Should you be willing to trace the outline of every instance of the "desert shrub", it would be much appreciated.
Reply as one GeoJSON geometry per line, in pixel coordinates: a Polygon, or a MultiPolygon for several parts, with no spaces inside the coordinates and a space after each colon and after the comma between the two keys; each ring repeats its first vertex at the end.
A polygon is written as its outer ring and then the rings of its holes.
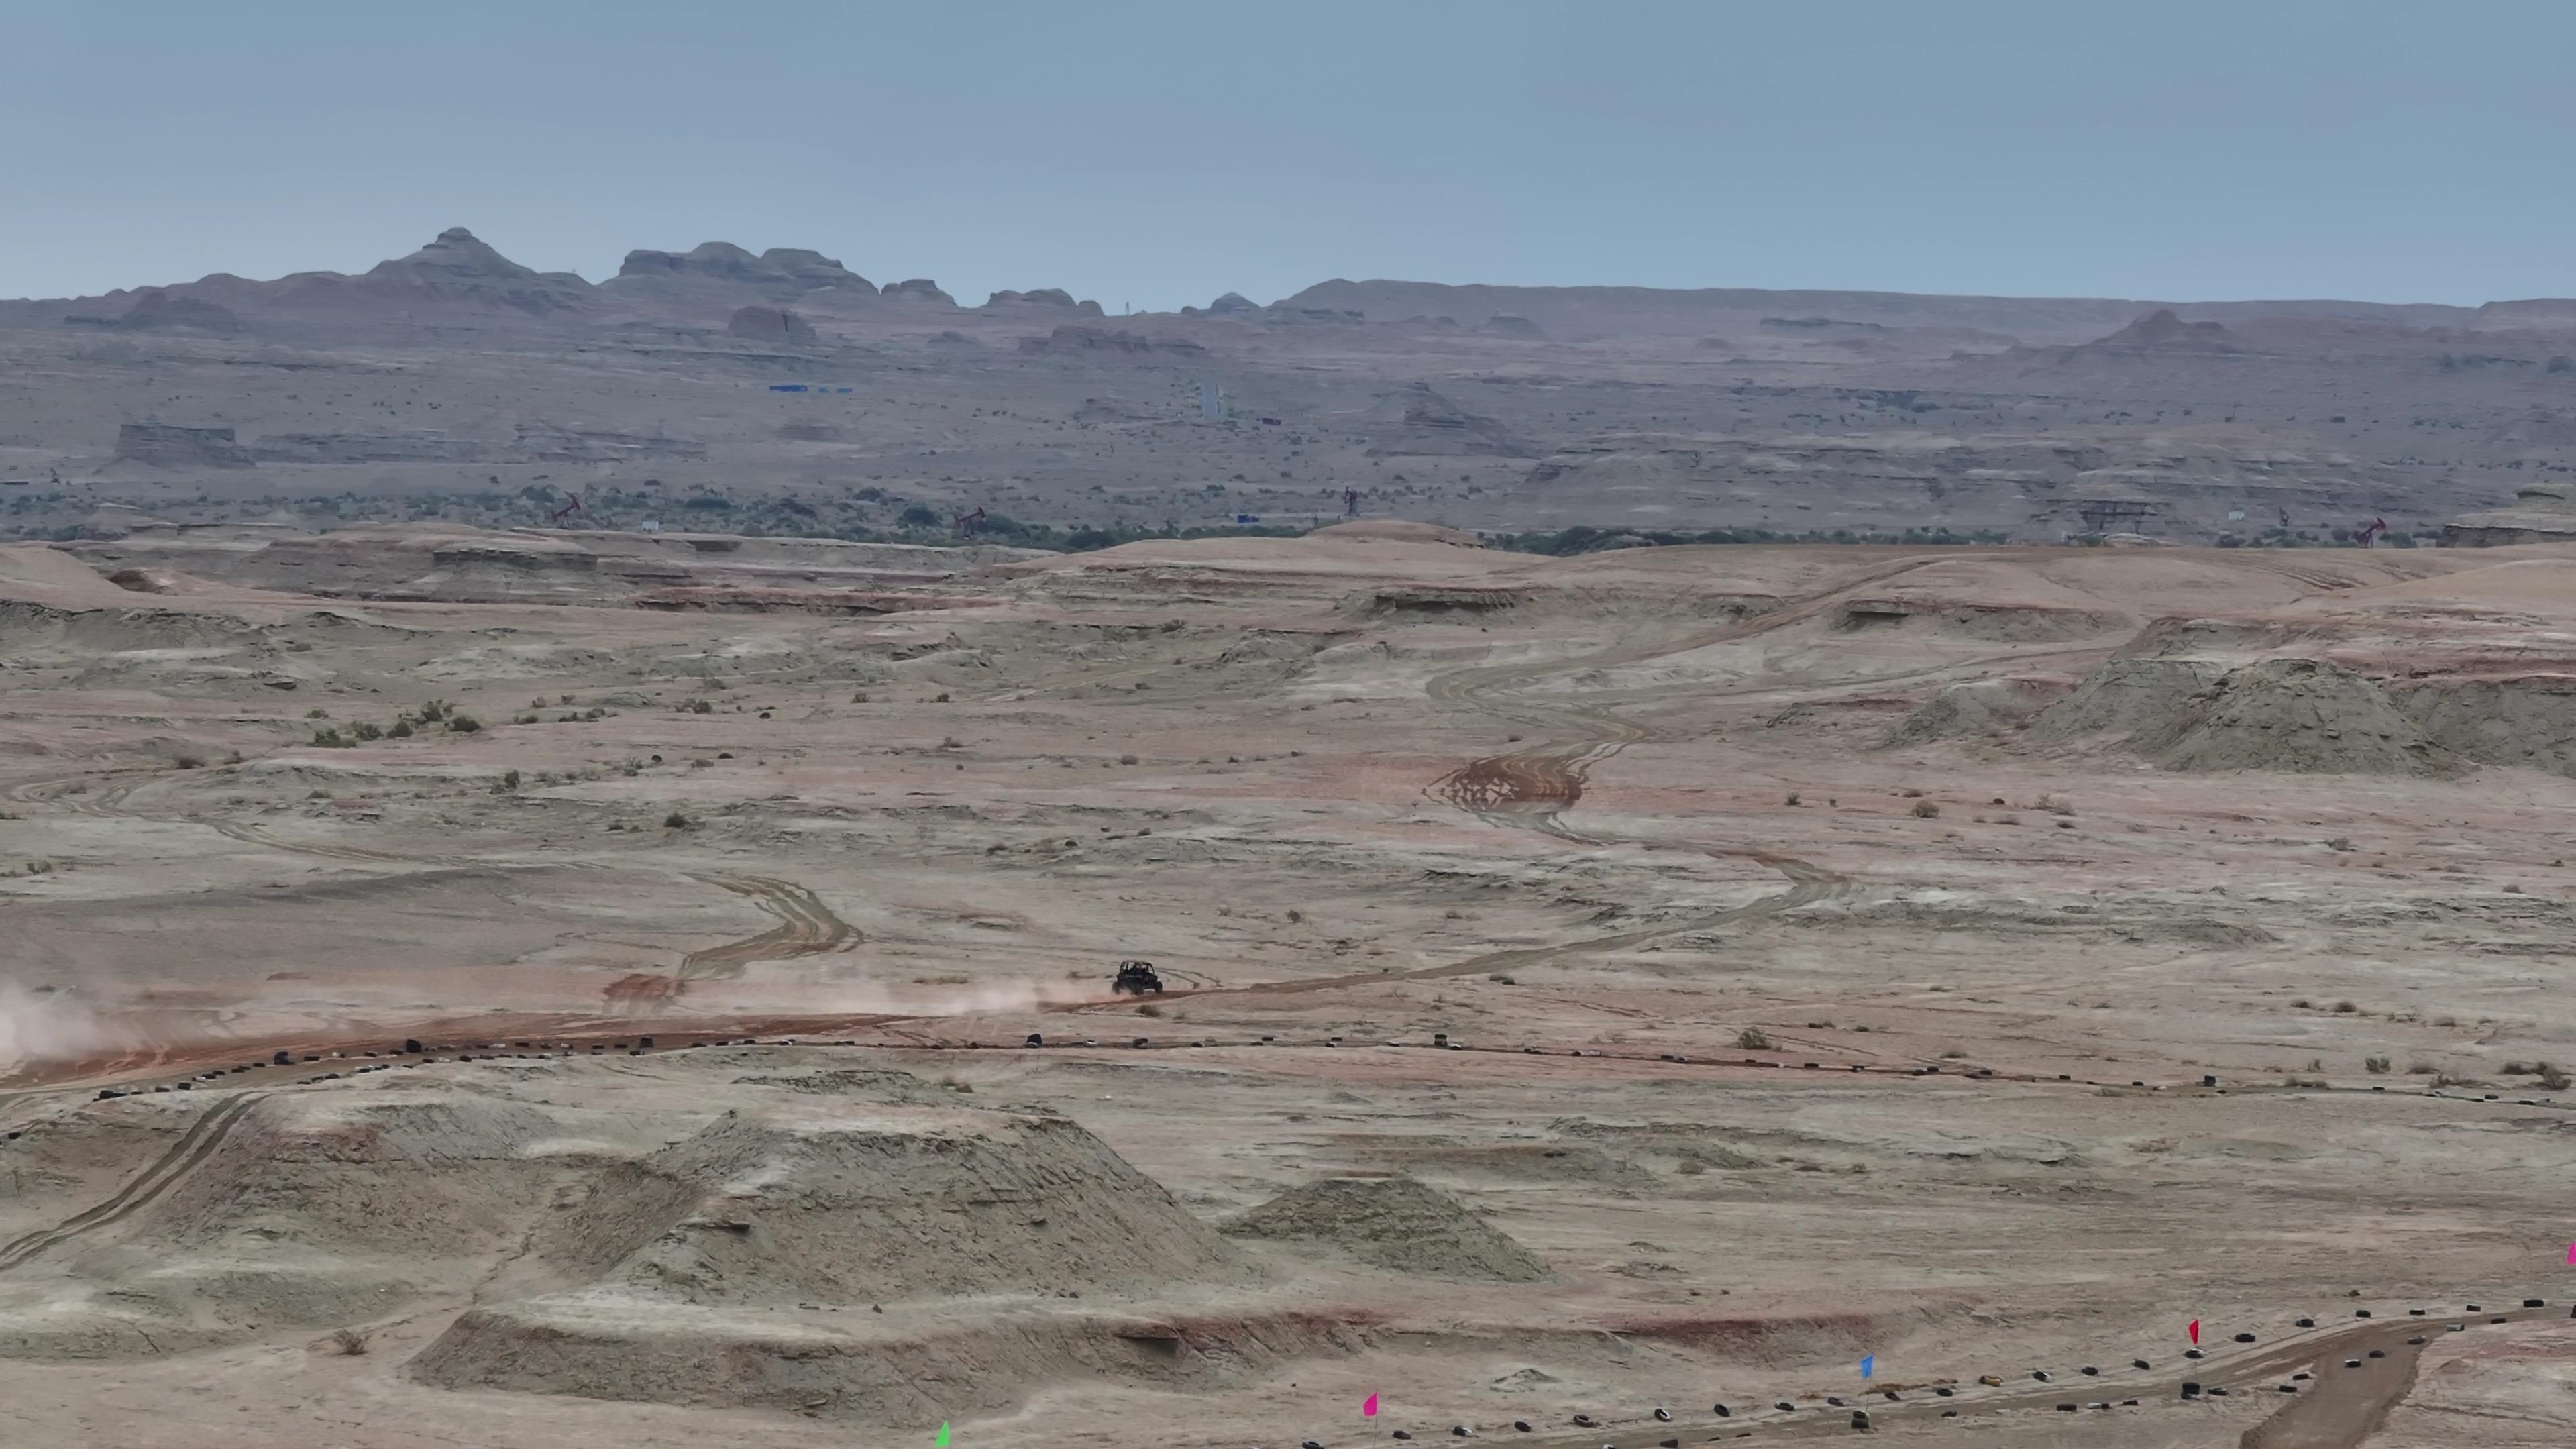
{"type": "Polygon", "coordinates": [[[180,770],[195,770],[203,767],[204,761],[201,757],[191,754],[180,754],[174,758],[174,766],[180,770]]]}
{"type": "Polygon", "coordinates": [[[2508,1061],[2500,1067],[2501,1074],[2511,1076],[2529,1075],[2532,1069],[2521,1061],[2508,1061]]]}
{"type": "Polygon", "coordinates": [[[481,728],[480,721],[471,716],[459,713],[451,716],[448,721],[448,728],[451,732],[464,733],[474,733],[481,728]]]}
{"type": "Polygon", "coordinates": [[[1139,756],[1133,753],[1123,753],[1118,758],[1118,763],[1123,766],[1134,766],[1139,764],[1139,756]]]}
{"type": "Polygon", "coordinates": [[[2387,1075],[2391,1069],[2391,1059],[2383,1055],[2375,1055],[2365,1058],[2364,1065],[2366,1072],[2373,1075],[2387,1075]]]}
{"type": "Polygon", "coordinates": [[[2569,1075],[2551,1063],[2545,1061],[2538,1064],[2537,1072],[2539,1084],[2543,1089],[2554,1092],[2565,1091],[2571,1082],[2569,1075]]]}
{"type": "Polygon", "coordinates": [[[381,738],[385,732],[382,728],[370,721],[359,721],[352,726],[352,733],[359,741],[373,741],[381,738]]]}
{"type": "Polygon", "coordinates": [[[311,742],[314,746],[328,748],[341,748],[350,747],[353,742],[343,737],[337,729],[332,727],[323,727],[314,731],[311,742]]]}
{"type": "Polygon", "coordinates": [[[2358,1010],[2356,1003],[2349,999],[2342,999],[2335,1004],[2334,1011],[2338,1014],[2352,1014],[2358,1010]]]}
{"type": "Polygon", "coordinates": [[[343,1326],[332,1333],[331,1340],[337,1352],[343,1356],[361,1356],[368,1351],[368,1337],[364,1332],[343,1326]]]}
{"type": "Polygon", "coordinates": [[[398,739],[411,737],[414,733],[414,728],[408,720],[398,718],[385,732],[388,737],[398,739]]]}
{"type": "Polygon", "coordinates": [[[692,822],[682,812],[674,811],[667,815],[663,823],[664,828],[679,830],[691,828],[692,822]]]}
{"type": "Polygon", "coordinates": [[[2033,807],[2051,814],[2063,816],[2072,816],[2075,812],[2071,804],[2052,794],[2042,794],[2034,803],[2033,807]]]}
{"type": "Polygon", "coordinates": [[[2325,841],[2327,848],[2337,852],[2350,852],[2357,849],[2349,837],[2343,837],[2339,836],[2325,841]]]}
{"type": "Polygon", "coordinates": [[[414,713],[416,718],[423,723],[435,722],[443,718],[451,707],[443,700],[431,699],[420,706],[414,713]]]}
{"type": "Polygon", "coordinates": [[[304,716],[308,719],[326,719],[330,717],[326,709],[317,707],[308,710],[304,716]]]}
{"type": "Polygon", "coordinates": [[[1917,818],[1936,818],[1940,813],[1939,805],[1928,799],[1918,799],[1911,809],[1911,814],[1917,818]]]}
{"type": "Polygon", "coordinates": [[[2438,1070],[2435,1066],[2429,1063],[2419,1061],[2411,1063],[2407,1069],[2407,1075],[2435,1075],[2438,1070]]]}
{"type": "Polygon", "coordinates": [[[521,772],[512,768],[497,779],[493,788],[494,794],[506,794],[518,790],[521,784],[521,772]]]}
{"type": "Polygon", "coordinates": [[[1747,1050],[1769,1050],[1773,1045],[1771,1039],[1760,1028],[1746,1028],[1739,1033],[1737,1044],[1739,1048],[1747,1050]]]}
{"type": "Polygon", "coordinates": [[[1792,792],[1785,797],[1784,805],[1792,807],[1800,806],[1801,801],[1800,793],[1792,792]]]}
{"type": "Polygon", "coordinates": [[[702,699],[690,701],[686,707],[688,712],[699,715],[704,715],[712,712],[712,705],[709,701],[702,699]]]}
{"type": "Polygon", "coordinates": [[[951,702],[951,695],[947,692],[941,692],[935,696],[933,702],[945,704],[951,702]]]}
{"type": "Polygon", "coordinates": [[[1163,1014],[1163,1010],[1157,1003],[1143,1003],[1136,1008],[1136,1015],[1160,1018],[1163,1014]]]}

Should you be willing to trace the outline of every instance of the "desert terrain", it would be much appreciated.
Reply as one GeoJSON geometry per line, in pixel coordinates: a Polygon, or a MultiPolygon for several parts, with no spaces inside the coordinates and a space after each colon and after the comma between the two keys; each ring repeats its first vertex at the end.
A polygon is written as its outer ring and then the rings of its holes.
{"type": "MultiPolygon", "coordinates": [[[[247,493],[103,457],[144,378],[285,392],[363,369],[413,388],[509,386],[348,342],[329,372],[226,363],[243,338],[61,338],[10,331],[18,420],[95,367],[129,368],[82,435],[9,446],[134,512],[0,549],[0,1071],[0,1388],[26,1441],[194,1449],[289,1443],[576,1445],[1336,1446],[1469,1437],[1560,1449],[1870,1437],[1922,1446],[2536,1449],[2576,1440],[2566,1170],[2576,1013],[2554,981],[2576,894],[2576,550],[1753,543],[1541,555],[1479,544],[1464,494],[1291,537],[1150,538],[1082,551],[715,529],[447,516],[438,504],[339,523],[228,497],[431,498],[413,463],[225,464],[247,493]],[[1112,993],[1125,959],[1153,962],[1159,995],[1112,993]]],[[[2474,469],[2450,492],[2398,491],[2424,520],[2512,488],[2474,469]]],[[[1532,457],[1444,462],[1527,504],[1532,457]]],[[[1548,347],[1503,327],[1461,348],[1548,347]]]]}

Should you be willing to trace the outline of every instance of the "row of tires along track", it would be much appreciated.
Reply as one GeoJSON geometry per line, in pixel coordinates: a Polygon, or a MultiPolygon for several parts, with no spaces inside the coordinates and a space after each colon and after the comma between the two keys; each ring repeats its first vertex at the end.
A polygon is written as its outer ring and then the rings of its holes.
{"type": "MultiPolygon", "coordinates": [[[[1960,1405],[1979,1413],[2029,1409],[2075,1414],[2141,1407],[2143,1395],[2087,1400],[2058,1399],[2058,1374],[2038,1368],[2021,1380],[2040,1389],[2019,1388],[2003,1374],[1983,1374],[1972,1385],[1952,1382],[1913,1386],[1911,1393],[1894,1387],[1851,1396],[1812,1395],[1809,1402],[1779,1399],[1766,1408],[1713,1403],[1694,1443],[1753,1437],[1757,1429],[1829,1431],[1838,1424],[1863,1433],[1878,1427],[1878,1416],[1937,1407],[1939,1418],[1961,1417],[1960,1405]]],[[[2184,1351],[2185,1360],[2210,1366],[2191,1370],[2212,1376],[2232,1370],[2246,1377],[2267,1377],[2293,1365],[2341,1357],[2342,1371],[2360,1370],[2391,1356],[2388,1348],[2364,1347],[2348,1324],[2341,1333],[2295,1334],[2271,1351],[2254,1352],[2256,1333],[2235,1332],[2232,1342],[2250,1349],[2235,1362],[2212,1360],[2198,1347],[2184,1351]]],[[[1545,1431],[1528,1419],[1510,1420],[1512,1434],[1541,1436],[1524,1442],[1538,1449],[1592,1442],[1594,1434],[1619,1431],[1589,1413],[1574,1413],[1567,1422],[1580,1435],[1545,1431]]],[[[2173,1399],[2184,1403],[2225,1398],[2249,1390],[2194,1378],[2168,1385],[2173,1399]]],[[[1658,1406],[1644,1420],[1632,1420],[1646,1433],[1664,1432],[1657,1449],[1676,1449],[1683,1442],[1680,1417],[1658,1406]]],[[[2085,1365],[2069,1383],[2124,1383],[2155,1368],[2147,1359],[2132,1359],[2126,1372],[2085,1365]]],[[[2525,1297],[2518,1310],[2492,1314],[2477,1302],[2464,1305],[2464,1315],[2484,1315],[2493,1326],[2533,1317],[2547,1306],[2545,1298],[2525,1297]]],[[[2294,1395],[2309,1387],[2327,1387],[2308,1369],[2295,1369],[2272,1385],[2272,1393],[2294,1395]]],[[[2433,1335],[2428,1321],[2423,1332],[2404,1335],[2405,1350],[2421,1349],[2433,1335]]],[[[1477,1426],[1451,1425],[1447,1438],[1480,1438],[1477,1426]]],[[[2403,1326],[2434,1317],[2432,1309],[2409,1308],[2403,1326]]],[[[2466,1316],[2443,1323],[2445,1332],[2465,1332],[2473,1325],[2466,1316]]],[[[2302,1315],[2293,1325],[2300,1331],[2316,1330],[2318,1319],[2302,1315]]],[[[1413,1429],[1397,1428],[1388,1437],[1402,1442],[1418,1438],[1413,1429]]],[[[1324,1440],[1301,1440],[1301,1449],[1328,1449],[1324,1440]]],[[[2356,1321],[2374,1320],[2373,1310],[2355,1310],[2356,1321]]],[[[1621,1449],[1616,1440],[1605,1440],[1600,1449],[1621,1449]]]]}
{"type": "MultiPolygon", "coordinates": [[[[425,1045],[417,1039],[369,1050],[275,1051],[268,1060],[198,1072],[181,1081],[161,1085],[99,1088],[102,1101],[143,1091],[191,1090],[194,1083],[265,1068],[408,1057],[407,1066],[441,1060],[435,1053],[454,1053],[461,1061],[529,1053],[555,1057],[625,1051],[632,1055],[709,1046],[837,1046],[896,1051],[988,1050],[1000,1044],[971,1040],[964,1043],[740,1038],[692,1034],[658,1047],[654,1034],[605,1040],[537,1037],[480,1043],[425,1045]]],[[[1600,1049],[1470,1045],[1436,1033],[1429,1042],[1357,1041],[1333,1034],[1317,1042],[1282,1042],[1272,1033],[1249,1040],[1222,1042],[1209,1038],[1159,1041],[1144,1035],[1127,1039],[1127,1050],[1186,1050],[1228,1046],[1347,1049],[1408,1048],[1513,1055],[1548,1055],[1721,1068],[1791,1070],[1791,1062],[1754,1057],[1725,1058],[1673,1053],[1608,1052],[1600,1049]]],[[[2049,1085],[2059,1083],[2098,1089],[2121,1087],[2164,1093],[2169,1085],[2137,1080],[2120,1083],[1972,1067],[1948,1073],[1939,1065],[1830,1064],[1801,1060],[1794,1069],[1811,1072],[1832,1071],[1919,1079],[1946,1075],[1962,1081],[2049,1085]]],[[[2507,1103],[2500,1093],[2457,1093],[2436,1089],[2392,1094],[2422,1099],[2507,1103]]],[[[1060,1047],[1100,1048],[1106,1044],[1098,1037],[1048,1040],[1042,1033],[1029,1033],[1021,1044],[1024,1048],[1060,1047]]],[[[2348,1095],[2390,1095],[2389,1088],[2374,1085],[2366,1088],[2332,1087],[2259,1088],[2264,1092],[2337,1093],[2348,1095]]],[[[323,1071],[302,1081],[321,1082],[397,1063],[323,1071]]],[[[2568,1104],[2534,1098],[2514,1098],[2509,1105],[2567,1110],[2568,1104]]],[[[2205,1074],[2197,1090],[2225,1096],[2231,1090],[2205,1074]]]]}

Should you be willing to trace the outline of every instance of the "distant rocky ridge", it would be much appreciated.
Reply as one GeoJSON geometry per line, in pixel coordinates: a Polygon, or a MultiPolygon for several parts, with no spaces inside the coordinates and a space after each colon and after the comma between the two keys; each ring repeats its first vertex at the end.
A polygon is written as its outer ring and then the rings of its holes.
{"type": "Polygon", "coordinates": [[[1524,319],[1550,338],[1577,341],[1624,336],[1693,338],[1797,318],[1887,328],[1969,328],[2001,333],[2032,343],[2076,344],[2103,337],[2161,309],[2188,321],[2234,322],[2259,317],[2293,317],[2363,321],[2417,328],[2566,326],[2576,317],[2576,301],[2523,301],[2475,307],[2326,300],[2166,302],[2098,298],[2032,298],[1924,295],[1886,292],[1620,287],[1520,287],[1337,279],[1306,288],[1274,306],[1358,312],[1372,321],[1393,322],[1415,317],[1510,317],[1524,319]]]}
{"type": "MultiPolygon", "coordinates": [[[[959,307],[932,279],[914,278],[880,288],[833,257],[805,248],[772,248],[759,253],[722,240],[705,242],[683,252],[640,249],[628,252],[616,276],[596,285],[570,272],[542,272],[516,263],[462,227],[448,229],[420,249],[354,275],[317,270],[260,282],[218,272],[189,283],[116,290],[93,298],[0,303],[0,326],[79,326],[123,331],[188,330],[213,334],[283,331],[373,332],[433,330],[440,335],[504,328],[631,323],[726,326],[742,307],[820,309],[842,315],[863,314],[872,304],[891,303],[906,313],[959,307]]],[[[1076,300],[1061,288],[998,292],[985,306],[1103,316],[1099,303],[1076,300]]]]}
{"type": "MultiPolygon", "coordinates": [[[[2517,299],[2474,307],[2333,300],[2159,302],[2104,298],[1953,296],[1851,291],[1493,286],[1335,278],[1264,306],[1235,291],[1179,314],[1273,325],[1373,323],[1459,329],[1459,319],[1486,318],[1477,333],[1576,342],[1622,337],[1701,339],[1754,332],[1862,335],[1951,333],[2045,347],[2099,342],[2105,350],[2194,346],[2222,349],[2236,339],[2207,330],[2266,320],[2413,329],[2576,329],[2576,299],[2517,299]]],[[[864,315],[867,304],[965,310],[933,281],[917,277],[880,287],[817,249],[774,247],[758,253],[726,241],[706,241],[684,251],[633,249],[607,282],[526,268],[459,226],[443,232],[421,249],[354,274],[315,270],[261,282],[217,272],[193,282],[112,291],[96,298],[0,302],[0,326],[84,326],[124,330],[258,331],[267,322],[292,326],[481,328],[579,322],[720,325],[736,306],[789,304],[864,315]]],[[[1061,288],[995,291],[979,310],[998,317],[1060,309],[1098,318],[1104,309],[1061,288]]]]}

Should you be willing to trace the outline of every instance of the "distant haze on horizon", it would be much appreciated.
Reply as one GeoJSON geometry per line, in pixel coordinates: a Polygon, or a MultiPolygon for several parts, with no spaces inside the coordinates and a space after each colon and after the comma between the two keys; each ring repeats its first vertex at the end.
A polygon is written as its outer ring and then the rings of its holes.
{"type": "Polygon", "coordinates": [[[2562,79],[2576,48],[2576,6],[2515,0],[2461,7],[2292,0],[2103,8],[2043,0],[1757,5],[1419,0],[1260,7],[1155,3],[790,6],[760,13],[662,1],[373,7],[286,0],[239,9],[150,0],[118,7],[30,0],[0,20],[0,128],[13,138],[1,188],[0,297],[73,296],[228,272],[360,271],[460,224],[524,265],[606,279],[629,248],[685,249],[705,240],[818,249],[878,283],[929,276],[970,306],[997,288],[1061,287],[1115,311],[1201,304],[1229,289],[1265,302],[1331,277],[1544,286],[1738,287],[2193,300],[2317,298],[2455,303],[2576,294],[2576,193],[2559,183],[2576,129],[2562,79]]]}

